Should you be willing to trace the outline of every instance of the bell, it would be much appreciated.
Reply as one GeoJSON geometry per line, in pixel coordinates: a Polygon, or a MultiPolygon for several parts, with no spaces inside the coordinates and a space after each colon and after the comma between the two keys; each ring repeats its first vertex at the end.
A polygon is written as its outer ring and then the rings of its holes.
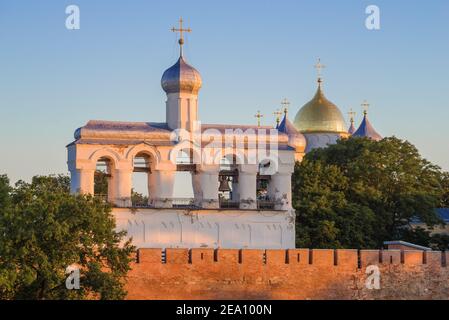
{"type": "Polygon", "coordinates": [[[224,177],[220,180],[219,191],[222,192],[227,192],[231,191],[231,189],[229,185],[229,180],[225,177],[224,177]]]}

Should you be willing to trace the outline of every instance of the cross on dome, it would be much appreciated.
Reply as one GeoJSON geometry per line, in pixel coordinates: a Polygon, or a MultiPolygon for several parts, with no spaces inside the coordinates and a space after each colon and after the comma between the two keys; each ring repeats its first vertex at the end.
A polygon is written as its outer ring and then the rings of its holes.
{"type": "Polygon", "coordinates": [[[317,64],[314,65],[314,67],[317,71],[317,76],[319,84],[320,83],[322,82],[321,73],[322,71],[326,66],[321,63],[321,59],[319,57],[318,60],[317,64]]]}
{"type": "Polygon", "coordinates": [[[285,98],[281,101],[281,105],[283,109],[284,114],[286,115],[288,111],[288,106],[289,108],[290,103],[287,98],[285,98]]]}
{"type": "Polygon", "coordinates": [[[360,105],[362,106],[364,115],[366,115],[368,111],[368,109],[370,106],[370,104],[366,101],[368,100],[364,100],[362,104],[360,105]]]}
{"type": "Polygon", "coordinates": [[[172,27],[171,31],[174,32],[179,32],[179,38],[178,42],[180,46],[180,56],[182,56],[183,52],[182,47],[184,43],[184,39],[183,34],[185,32],[189,32],[189,34],[192,30],[190,28],[184,29],[183,26],[183,21],[182,17],[180,17],[179,22],[179,28],[172,27]]]}
{"type": "Polygon", "coordinates": [[[348,113],[350,120],[351,123],[355,122],[354,121],[354,117],[356,116],[356,112],[354,112],[352,108],[351,108],[349,112],[348,113]]]}
{"type": "Polygon", "coordinates": [[[273,113],[275,115],[276,119],[276,129],[279,126],[280,120],[281,115],[282,117],[283,112],[278,109],[273,113]]]}

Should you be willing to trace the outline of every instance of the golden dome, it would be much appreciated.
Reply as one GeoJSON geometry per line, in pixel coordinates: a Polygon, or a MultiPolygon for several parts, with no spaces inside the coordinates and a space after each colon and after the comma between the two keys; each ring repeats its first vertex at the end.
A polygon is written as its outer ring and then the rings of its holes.
{"type": "Polygon", "coordinates": [[[346,126],[343,115],[337,106],[328,100],[324,95],[321,88],[321,81],[320,79],[317,91],[313,99],[303,106],[298,112],[294,121],[294,125],[298,131],[302,133],[315,132],[347,133],[346,126]]]}

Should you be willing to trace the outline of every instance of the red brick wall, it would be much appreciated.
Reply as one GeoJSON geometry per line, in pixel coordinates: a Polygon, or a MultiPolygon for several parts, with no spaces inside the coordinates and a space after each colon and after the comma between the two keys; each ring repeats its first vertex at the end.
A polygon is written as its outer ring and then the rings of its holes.
{"type": "Polygon", "coordinates": [[[128,276],[127,288],[128,292],[128,299],[449,299],[449,272],[445,262],[449,260],[449,253],[413,251],[386,250],[382,251],[372,250],[311,250],[307,249],[279,250],[181,249],[167,249],[165,263],[162,262],[162,251],[158,249],[139,249],[137,261],[128,276]],[[375,264],[379,267],[381,288],[377,290],[366,289],[366,266],[375,264]]]}

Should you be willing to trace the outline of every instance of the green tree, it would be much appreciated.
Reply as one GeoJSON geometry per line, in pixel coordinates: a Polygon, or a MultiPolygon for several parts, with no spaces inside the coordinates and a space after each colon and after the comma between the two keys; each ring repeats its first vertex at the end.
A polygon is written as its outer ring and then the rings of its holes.
{"type": "Polygon", "coordinates": [[[5,175],[0,175],[0,210],[2,210],[6,208],[10,205],[10,196],[11,188],[9,184],[9,180],[7,176],[5,175]]]}
{"type": "MultiPolygon", "coordinates": [[[[10,193],[12,189],[9,184],[9,178],[5,175],[0,175],[0,216],[6,215],[9,210],[11,205],[11,198],[10,193]]],[[[7,268],[0,268],[0,298],[5,297],[10,297],[14,289],[13,283],[15,279],[15,274],[14,270],[7,268]]],[[[3,247],[3,242],[0,242],[0,247],[3,247]]],[[[0,254],[0,263],[2,263],[2,257],[0,254]]]]}
{"type": "Polygon", "coordinates": [[[439,250],[444,251],[449,249],[449,235],[436,233],[432,235],[431,230],[425,229],[421,227],[416,227],[416,228],[404,230],[403,240],[416,244],[426,246],[431,248],[434,250],[439,250]]]}
{"type": "Polygon", "coordinates": [[[69,179],[63,176],[51,176],[49,177],[35,177],[30,184],[19,180],[14,189],[9,192],[10,206],[2,209],[0,217],[0,282],[0,298],[7,299],[120,299],[126,295],[124,288],[124,279],[130,268],[131,257],[134,249],[130,242],[124,240],[125,232],[115,232],[115,222],[110,206],[93,197],[69,194],[69,179]],[[80,290],[68,290],[65,285],[67,276],[66,271],[67,266],[77,266],[80,271],[80,290]]]}
{"type": "Polygon", "coordinates": [[[430,237],[430,247],[434,250],[438,250],[447,251],[449,248],[449,235],[445,234],[435,234],[430,237]]]}
{"type": "Polygon", "coordinates": [[[107,195],[108,193],[108,183],[109,178],[107,173],[106,173],[102,171],[98,170],[95,172],[94,179],[94,194],[97,195],[107,195]]]}
{"type": "Polygon", "coordinates": [[[145,206],[148,205],[148,200],[149,202],[148,196],[146,196],[138,192],[136,192],[133,188],[131,191],[131,200],[133,205],[141,206],[145,206]]]}
{"type": "Polygon", "coordinates": [[[442,199],[440,205],[441,208],[449,208],[449,173],[447,172],[446,172],[442,175],[441,179],[441,183],[443,190],[443,194],[442,199]]]}
{"type": "Polygon", "coordinates": [[[341,140],[327,148],[314,150],[306,155],[301,163],[297,163],[292,180],[293,192],[293,204],[297,211],[297,246],[373,248],[382,246],[384,240],[402,239],[408,229],[413,218],[418,218],[430,227],[443,222],[437,216],[434,209],[441,204],[444,194],[442,182],[443,174],[440,169],[421,157],[415,147],[409,143],[393,137],[376,142],[365,138],[351,138],[341,140]]]}

